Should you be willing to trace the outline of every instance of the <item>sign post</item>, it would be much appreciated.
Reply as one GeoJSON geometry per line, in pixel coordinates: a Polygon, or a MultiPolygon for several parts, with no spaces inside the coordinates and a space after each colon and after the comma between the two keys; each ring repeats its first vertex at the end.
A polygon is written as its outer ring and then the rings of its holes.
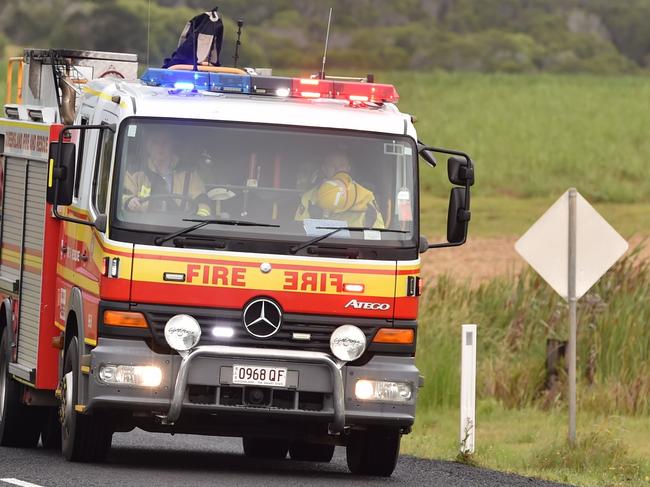
{"type": "Polygon", "coordinates": [[[577,192],[575,188],[570,188],[568,196],[569,200],[568,257],[568,280],[567,285],[568,291],[569,315],[569,344],[568,348],[569,364],[569,440],[570,444],[574,445],[576,441],[576,409],[577,395],[576,391],[577,333],[577,309],[576,286],[576,202],[577,192]]]}
{"type": "Polygon", "coordinates": [[[546,212],[515,244],[515,249],[569,305],[569,336],[568,357],[569,379],[569,442],[573,445],[576,441],[576,388],[577,374],[576,370],[577,352],[577,302],[628,249],[628,244],[575,189],[571,188],[554,203],[546,212]]]}

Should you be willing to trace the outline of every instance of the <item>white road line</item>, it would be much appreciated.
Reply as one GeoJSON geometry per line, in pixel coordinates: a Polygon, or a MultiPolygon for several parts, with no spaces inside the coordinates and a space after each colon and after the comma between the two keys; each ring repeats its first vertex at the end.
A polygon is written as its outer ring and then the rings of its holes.
{"type": "Polygon", "coordinates": [[[2,482],[14,485],[21,487],[42,487],[42,486],[28,482],[24,481],[14,478],[2,478],[4,479],[0,479],[0,482],[2,482]]]}

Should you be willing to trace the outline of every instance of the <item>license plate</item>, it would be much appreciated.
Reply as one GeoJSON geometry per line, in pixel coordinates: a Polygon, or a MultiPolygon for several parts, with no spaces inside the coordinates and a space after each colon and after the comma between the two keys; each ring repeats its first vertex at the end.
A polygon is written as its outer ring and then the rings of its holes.
{"type": "Polygon", "coordinates": [[[233,384],[286,387],[287,369],[285,368],[244,365],[233,365],[233,384]]]}

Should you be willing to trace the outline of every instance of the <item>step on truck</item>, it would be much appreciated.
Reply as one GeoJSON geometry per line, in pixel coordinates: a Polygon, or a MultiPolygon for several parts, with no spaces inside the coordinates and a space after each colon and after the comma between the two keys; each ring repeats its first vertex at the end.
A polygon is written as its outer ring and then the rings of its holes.
{"type": "Polygon", "coordinates": [[[372,78],[280,77],[259,71],[205,66],[147,70],[139,79],[135,55],[102,52],[29,49],[10,66],[7,97],[0,120],[1,179],[0,184],[0,444],[10,446],[60,448],[67,460],[97,462],[107,458],[113,434],[139,428],[151,432],[242,437],[245,456],[329,462],[337,445],[346,447],[348,468],[355,474],[391,475],[397,462],[401,436],[412,431],[418,390],[424,382],[415,364],[421,253],[430,248],[461,245],[466,240],[474,165],[466,153],[427,146],[418,141],[412,117],[397,110],[398,93],[392,85],[375,83],[372,78]],[[446,243],[429,244],[420,232],[419,172],[436,166],[435,152],[449,156],[447,176],[451,184],[446,243]]]}

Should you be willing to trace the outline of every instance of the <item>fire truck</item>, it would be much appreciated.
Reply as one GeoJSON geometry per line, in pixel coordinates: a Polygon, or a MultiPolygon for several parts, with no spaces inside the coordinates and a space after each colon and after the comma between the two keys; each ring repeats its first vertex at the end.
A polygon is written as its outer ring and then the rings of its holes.
{"type": "Polygon", "coordinates": [[[411,432],[421,376],[415,364],[421,253],[428,249],[461,245],[466,241],[474,168],[467,153],[427,146],[419,141],[410,115],[398,111],[396,87],[365,78],[281,77],[259,70],[204,66],[177,66],[173,69],[148,69],[139,79],[136,55],[87,51],[29,49],[9,67],[7,97],[0,120],[1,179],[0,184],[0,445],[57,448],[69,461],[98,462],[107,458],[113,434],[139,428],[151,432],[241,437],[245,456],[329,462],[336,446],[344,446],[351,473],[390,476],[398,460],[401,435],[411,432]],[[431,244],[419,232],[419,172],[436,166],[435,152],[448,156],[447,175],[451,185],[446,242],[431,244]]]}

